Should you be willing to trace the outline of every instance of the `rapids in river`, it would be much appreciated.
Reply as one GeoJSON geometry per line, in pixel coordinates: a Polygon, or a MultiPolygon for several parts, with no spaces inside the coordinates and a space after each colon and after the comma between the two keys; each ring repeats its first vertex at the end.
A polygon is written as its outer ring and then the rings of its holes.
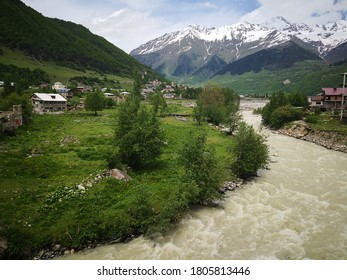
{"type": "MultiPolygon", "coordinates": [[[[236,260],[277,259],[347,259],[347,154],[329,150],[314,144],[270,132],[265,130],[270,148],[271,162],[268,169],[259,171],[258,177],[232,192],[228,192],[222,208],[213,208],[203,207],[192,210],[178,223],[176,228],[167,235],[150,240],[143,237],[136,238],[128,243],[105,245],[71,255],[63,256],[58,259],[85,259],[94,260],[121,259],[125,260],[140,259],[177,259],[232,259],[236,260]]],[[[244,119],[257,127],[260,123],[260,117],[255,115],[249,110],[244,112],[244,119]]]]}

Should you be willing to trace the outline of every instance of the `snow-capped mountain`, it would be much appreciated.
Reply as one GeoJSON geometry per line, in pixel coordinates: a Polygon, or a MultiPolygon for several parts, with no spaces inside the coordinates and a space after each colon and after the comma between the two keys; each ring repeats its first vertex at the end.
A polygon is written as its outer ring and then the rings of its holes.
{"type": "Polygon", "coordinates": [[[182,30],[166,34],[158,38],[148,42],[133,50],[130,54],[159,72],[165,75],[172,76],[184,76],[193,74],[212,63],[216,69],[211,70],[208,75],[218,72],[218,68],[259,52],[265,50],[282,46],[290,42],[295,44],[306,51],[318,56],[322,59],[329,59],[329,63],[335,63],[347,59],[347,21],[340,21],[324,25],[317,25],[311,26],[304,24],[291,23],[282,17],[275,17],[261,24],[254,24],[247,22],[216,28],[207,28],[196,25],[191,25],[182,30]]]}

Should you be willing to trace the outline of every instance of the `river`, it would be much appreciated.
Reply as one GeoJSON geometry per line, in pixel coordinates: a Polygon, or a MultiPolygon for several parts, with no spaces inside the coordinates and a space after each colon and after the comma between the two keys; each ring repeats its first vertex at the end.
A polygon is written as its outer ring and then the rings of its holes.
{"type": "MultiPolygon", "coordinates": [[[[266,131],[270,148],[271,162],[268,169],[259,171],[259,176],[235,191],[228,193],[222,208],[202,208],[191,210],[182,220],[172,232],[165,236],[150,240],[140,236],[128,243],[100,246],[93,249],[59,258],[68,259],[85,259],[94,260],[121,259],[125,260],[138,259],[239,259],[245,260],[266,259],[347,259],[347,154],[329,150],[314,144],[266,131]]],[[[244,111],[244,119],[256,126],[260,124],[260,118],[249,111],[244,111]]]]}

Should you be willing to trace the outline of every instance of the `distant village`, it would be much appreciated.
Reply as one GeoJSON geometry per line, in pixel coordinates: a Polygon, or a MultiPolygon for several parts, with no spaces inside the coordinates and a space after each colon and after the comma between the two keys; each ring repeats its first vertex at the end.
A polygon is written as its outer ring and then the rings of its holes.
{"type": "MultiPolygon", "coordinates": [[[[41,114],[58,114],[68,110],[84,110],[84,98],[78,98],[79,102],[76,104],[71,105],[71,101],[77,93],[77,96],[85,95],[94,91],[93,86],[83,85],[78,85],[74,91],[70,89],[65,85],[60,82],[56,82],[52,85],[45,83],[40,85],[39,89],[42,91],[44,89],[51,91],[47,93],[37,92],[32,94],[30,98],[32,103],[34,113],[41,114]]],[[[159,92],[164,99],[177,99],[182,98],[180,92],[188,88],[185,86],[165,83],[157,80],[153,80],[144,85],[141,90],[141,95],[144,100],[146,100],[153,94],[159,92]]],[[[12,111],[0,111],[0,128],[3,131],[11,131],[23,124],[21,106],[19,105],[14,105],[12,111]]],[[[106,100],[108,99],[119,103],[132,94],[124,89],[101,88],[106,100]]],[[[5,83],[0,80],[0,92],[5,83]]],[[[13,82],[10,86],[14,86],[13,82]]]]}
{"type": "MultiPolygon", "coordinates": [[[[84,109],[84,98],[79,98],[79,104],[70,105],[69,101],[74,97],[74,93],[65,85],[60,82],[56,82],[52,85],[46,84],[41,84],[40,89],[51,89],[51,93],[32,93],[31,100],[33,108],[33,112],[39,114],[58,114],[68,110],[80,110],[84,109]]],[[[341,111],[341,108],[346,108],[347,100],[347,91],[344,86],[343,88],[322,88],[322,92],[316,95],[308,97],[309,109],[314,110],[337,112],[341,111]]],[[[187,86],[177,85],[173,83],[169,84],[156,80],[152,80],[145,84],[141,90],[141,95],[144,100],[148,99],[154,93],[160,93],[164,99],[178,99],[182,98],[181,92],[187,89],[187,86]]],[[[13,105],[13,111],[0,111],[0,128],[3,131],[11,131],[23,124],[21,106],[19,105],[13,105]]],[[[119,103],[132,94],[124,89],[117,89],[103,88],[102,91],[106,99],[112,100],[119,103]]],[[[78,85],[74,91],[86,95],[94,90],[92,86],[78,85]]],[[[4,86],[4,82],[0,81],[0,90],[4,86]]]]}

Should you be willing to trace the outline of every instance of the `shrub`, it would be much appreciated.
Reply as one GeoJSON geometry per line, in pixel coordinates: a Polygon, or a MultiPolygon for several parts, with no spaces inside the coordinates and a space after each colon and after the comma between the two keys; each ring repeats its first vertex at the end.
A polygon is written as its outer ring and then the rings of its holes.
{"type": "Polygon", "coordinates": [[[274,93],[270,98],[270,101],[265,105],[261,112],[263,124],[268,126],[269,124],[271,127],[271,116],[272,114],[276,109],[280,107],[285,106],[288,104],[288,101],[284,93],[282,92],[276,92],[278,93],[274,93]]]}
{"type": "Polygon", "coordinates": [[[121,162],[137,169],[145,167],[152,163],[161,155],[164,144],[164,134],[162,129],[160,128],[159,121],[154,113],[139,105],[138,101],[134,99],[135,100],[129,100],[121,105],[118,117],[118,124],[116,130],[116,142],[118,149],[118,157],[121,162]]]}
{"type": "Polygon", "coordinates": [[[193,135],[191,132],[180,153],[180,161],[184,169],[185,174],[183,180],[190,186],[191,198],[190,197],[192,203],[208,203],[216,199],[220,198],[219,190],[222,178],[221,170],[216,159],[214,150],[210,148],[206,147],[206,136],[202,134],[193,135]]]}
{"type": "Polygon", "coordinates": [[[270,126],[275,129],[277,129],[281,128],[284,124],[292,121],[299,120],[302,118],[302,114],[303,114],[301,110],[287,105],[288,106],[283,106],[276,109],[271,115],[270,122],[270,126]]]}
{"type": "Polygon", "coordinates": [[[318,123],[319,117],[318,115],[310,115],[312,114],[308,115],[306,118],[306,121],[309,123],[318,123]]]}
{"type": "Polygon", "coordinates": [[[241,121],[237,134],[235,136],[235,145],[231,150],[231,151],[235,158],[231,165],[231,169],[234,174],[239,177],[245,179],[250,177],[256,175],[258,169],[264,168],[269,158],[269,150],[264,137],[256,132],[253,127],[241,121]]]}

